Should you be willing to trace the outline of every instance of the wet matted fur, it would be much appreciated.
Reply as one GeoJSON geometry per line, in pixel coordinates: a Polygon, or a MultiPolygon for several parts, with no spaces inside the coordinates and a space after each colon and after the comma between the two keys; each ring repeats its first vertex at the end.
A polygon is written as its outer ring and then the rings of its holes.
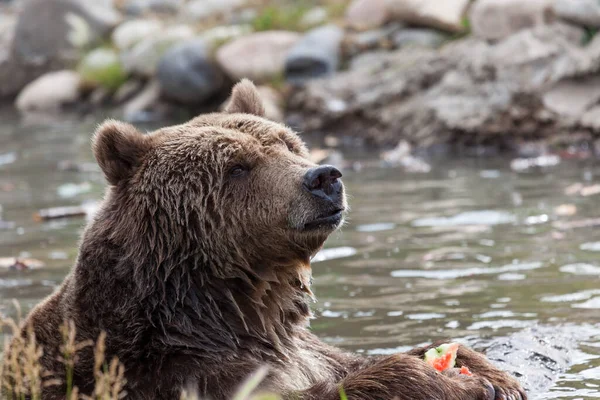
{"type": "MultiPolygon", "coordinates": [[[[311,274],[310,260],[340,223],[341,219],[309,229],[310,222],[347,208],[341,182],[335,200],[323,201],[306,189],[305,176],[315,165],[308,160],[308,150],[296,134],[285,126],[263,119],[264,108],[252,82],[244,81],[235,86],[227,112],[204,115],[183,124],[144,134],[129,124],[109,120],[99,127],[94,137],[93,150],[109,184],[103,204],[83,235],[76,264],[59,289],[31,312],[24,323],[33,328],[38,342],[44,346],[43,367],[64,381],[64,367],[59,360],[62,337],[58,327],[65,321],[74,321],[79,341],[94,340],[105,330],[107,357],[117,356],[126,368],[128,399],[178,399],[182,389],[192,387],[203,399],[228,400],[243,379],[264,364],[270,370],[260,389],[281,394],[286,399],[337,400],[342,386],[349,399],[451,400],[478,399],[526,398],[517,381],[492,366],[482,355],[461,347],[457,364],[469,366],[474,378],[438,373],[421,360],[424,349],[387,356],[358,356],[325,344],[308,330],[311,274]]],[[[83,349],[74,368],[74,382],[82,393],[90,393],[94,385],[92,349],[83,349]]],[[[45,387],[43,399],[62,399],[66,394],[65,386],[45,387]]]]}

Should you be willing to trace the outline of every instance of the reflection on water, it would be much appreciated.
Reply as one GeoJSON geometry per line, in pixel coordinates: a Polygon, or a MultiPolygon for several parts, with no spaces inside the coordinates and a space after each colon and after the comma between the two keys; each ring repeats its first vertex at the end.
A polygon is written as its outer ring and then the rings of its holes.
{"type": "MultiPolygon", "coordinates": [[[[368,162],[359,172],[344,172],[352,210],[347,226],[329,240],[324,251],[315,257],[314,269],[317,317],[312,328],[329,342],[356,351],[372,354],[387,354],[429,341],[451,337],[473,343],[477,339],[503,336],[537,325],[556,326],[567,324],[574,326],[600,322],[600,225],[599,194],[581,189],[599,180],[600,168],[590,163],[565,162],[551,169],[518,174],[510,170],[508,160],[486,159],[460,161],[447,159],[434,161],[431,173],[416,175],[405,174],[401,170],[370,167],[368,162]]],[[[97,121],[60,121],[48,126],[26,126],[3,115],[0,138],[0,257],[22,256],[42,260],[47,268],[31,271],[0,271],[0,313],[15,315],[10,299],[17,298],[26,310],[52,291],[61,281],[75,257],[78,238],[85,221],[78,218],[39,223],[31,218],[36,210],[56,206],[78,205],[101,198],[105,186],[97,168],[91,167],[90,135],[97,121]]],[[[579,399],[600,398],[600,338],[590,333],[572,357],[573,364],[550,391],[537,397],[543,399],[579,399]]],[[[356,161],[365,161],[367,157],[359,156],[356,161]]]]}

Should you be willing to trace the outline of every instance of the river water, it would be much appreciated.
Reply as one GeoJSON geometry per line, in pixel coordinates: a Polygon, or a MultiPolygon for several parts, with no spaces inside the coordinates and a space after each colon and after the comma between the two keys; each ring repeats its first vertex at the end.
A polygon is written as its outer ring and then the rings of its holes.
{"type": "MultiPolygon", "coordinates": [[[[433,159],[431,173],[409,174],[398,168],[381,168],[375,155],[359,154],[349,159],[356,168],[346,168],[344,177],[352,209],[346,226],[328,240],[325,250],[314,259],[314,290],[318,298],[312,327],[323,339],[350,350],[372,354],[389,353],[438,339],[457,338],[474,345],[484,340],[501,342],[506,336],[538,326],[565,333],[564,337],[581,337],[570,352],[567,370],[557,369],[557,381],[533,397],[541,399],[600,399],[600,299],[600,225],[599,194],[593,185],[600,180],[600,166],[589,161],[565,161],[552,168],[517,173],[510,170],[508,158],[433,159]]],[[[2,115],[0,126],[0,234],[0,257],[31,257],[46,263],[43,269],[23,271],[0,269],[0,313],[15,317],[12,299],[17,299],[25,312],[50,292],[61,282],[76,257],[78,239],[85,222],[85,217],[38,222],[31,217],[38,209],[97,201],[104,192],[104,180],[93,162],[89,140],[98,119],[70,118],[39,123],[2,115]],[[78,163],[80,171],[65,168],[65,161],[78,163]]]]}

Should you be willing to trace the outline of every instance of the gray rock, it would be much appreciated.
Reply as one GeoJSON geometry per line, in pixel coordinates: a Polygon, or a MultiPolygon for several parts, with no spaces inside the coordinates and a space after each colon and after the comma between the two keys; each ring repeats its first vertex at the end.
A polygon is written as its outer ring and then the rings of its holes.
{"type": "Polygon", "coordinates": [[[131,49],[136,44],[147,38],[160,33],[163,29],[163,25],[160,21],[154,20],[147,20],[140,19],[136,20],[131,20],[124,23],[117,27],[112,34],[112,42],[120,51],[131,49]]]}
{"type": "Polygon", "coordinates": [[[168,28],[161,32],[160,35],[152,35],[142,40],[136,44],[128,51],[124,51],[121,55],[122,64],[127,72],[144,77],[151,77],[155,74],[157,65],[164,52],[176,44],[192,38],[195,34],[192,28],[185,25],[181,25],[168,28]]]}
{"type": "Polygon", "coordinates": [[[28,83],[48,70],[58,68],[59,66],[52,68],[47,65],[27,64],[13,53],[13,42],[15,29],[17,20],[16,16],[7,13],[5,14],[0,14],[0,99],[9,98],[15,95],[28,83]]]}
{"type": "Polygon", "coordinates": [[[180,16],[184,19],[189,21],[200,22],[210,19],[223,18],[233,13],[238,8],[242,6],[246,3],[246,0],[192,0],[187,3],[181,11],[180,16]]]}
{"type": "Polygon", "coordinates": [[[221,72],[211,60],[208,47],[202,39],[198,38],[180,44],[168,50],[163,56],[158,65],[157,72],[157,77],[165,97],[184,103],[200,103],[206,100],[219,91],[223,87],[224,78],[221,72]]]}
{"type": "Polygon", "coordinates": [[[114,9],[106,7],[101,3],[96,3],[92,0],[26,0],[23,4],[16,28],[13,49],[15,56],[27,63],[40,65],[54,61],[58,61],[66,65],[79,57],[79,48],[99,40],[107,35],[120,21],[121,17],[114,9]]]}
{"type": "Polygon", "coordinates": [[[553,5],[554,11],[558,17],[570,22],[584,26],[595,27],[600,27],[600,3],[596,0],[555,0],[553,5]]]}
{"type": "Polygon", "coordinates": [[[546,109],[566,118],[572,118],[579,119],[583,117],[584,113],[600,101],[600,78],[582,80],[566,80],[560,82],[547,91],[542,96],[542,102],[546,109]]]}
{"type": "Polygon", "coordinates": [[[62,70],[45,74],[27,85],[21,92],[16,100],[16,106],[21,111],[49,111],[56,110],[67,104],[76,102],[80,95],[79,89],[81,81],[80,77],[76,72],[68,70],[62,70]]]}
{"type": "Polygon", "coordinates": [[[234,40],[219,48],[216,54],[216,58],[221,68],[235,81],[239,80],[245,77],[258,82],[263,82],[283,75],[286,55],[301,37],[298,33],[285,31],[265,31],[251,34],[234,40]]]}
{"type": "Polygon", "coordinates": [[[380,27],[388,21],[390,14],[385,0],[353,0],[347,8],[345,16],[345,21],[348,26],[358,29],[367,29],[380,27]]]}
{"type": "Polygon", "coordinates": [[[285,62],[285,75],[287,80],[294,83],[301,83],[307,80],[330,75],[336,72],[340,62],[340,48],[344,33],[342,29],[334,25],[329,25],[311,30],[300,39],[288,53],[285,62]]]}
{"type": "Polygon", "coordinates": [[[183,0],[129,0],[123,2],[121,7],[126,14],[132,16],[139,16],[148,12],[170,14],[176,14],[181,8],[183,4],[183,0]]]}
{"type": "Polygon", "coordinates": [[[393,146],[403,139],[414,145],[423,146],[451,142],[504,142],[508,137],[541,138],[570,132],[591,121],[591,115],[598,98],[596,79],[591,80],[600,64],[600,37],[596,37],[587,46],[581,46],[581,29],[563,24],[552,24],[521,31],[496,44],[472,37],[450,42],[440,49],[408,48],[386,53],[374,53],[348,70],[327,78],[308,83],[289,98],[287,107],[301,122],[299,129],[360,138],[378,145],[393,146]],[[572,79],[589,77],[578,84],[572,79]]]}
{"type": "Polygon", "coordinates": [[[441,46],[449,37],[436,30],[428,29],[409,28],[401,30],[393,35],[392,39],[396,47],[417,46],[422,47],[437,48],[441,46]]]}
{"type": "Polygon", "coordinates": [[[247,24],[240,24],[238,25],[217,26],[203,31],[200,35],[211,47],[215,48],[225,43],[246,35],[252,32],[252,26],[247,24]]]}
{"type": "Polygon", "coordinates": [[[470,14],[470,21],[473,32],[476,36],[490,40],[495,40],[505,38],[521,30],[547,24],[553,22],[555,18],[552,8],[552,0],[529,0],[525,1],[517,0],[479,0],[472,6],[470,14]]]}
{"type": "Polygon", "coordinates": [[[436,0],[386,0],[388,11],[393,19],[412,25],[417,25],[440,29],[451,32],[462,32],[465,28],[462,22],[466,11],[470,3],[470,0],[446,0],[442,1],[436,0]]]}

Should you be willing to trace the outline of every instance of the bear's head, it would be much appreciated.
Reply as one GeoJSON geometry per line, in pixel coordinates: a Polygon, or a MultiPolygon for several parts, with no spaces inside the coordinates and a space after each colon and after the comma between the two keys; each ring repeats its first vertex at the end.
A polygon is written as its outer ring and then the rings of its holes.
{"type": "Polygon", "coordinates": [[[95,156],[110,186],[104,205],[96,221],[115,246],[121,249],[120,259],[145,260],[145,264],[164,265],[167,270],[181,267],[206,269],[223,278],[262,274],[268,269],[308,263],[310,258],[319,250],[328,236],[342,224],[346,203],[340,170],[328,165],[318,166],[309,160],[307,148],[295,133],[285,126],[263,118],[264,108],[256,89],[250,81],[242,81],[235,86],[226,112],[199,116],[187,123],[144,134],[129,124],[109,120],[101,125],[95,134],[93,146],[95,156]]]}

